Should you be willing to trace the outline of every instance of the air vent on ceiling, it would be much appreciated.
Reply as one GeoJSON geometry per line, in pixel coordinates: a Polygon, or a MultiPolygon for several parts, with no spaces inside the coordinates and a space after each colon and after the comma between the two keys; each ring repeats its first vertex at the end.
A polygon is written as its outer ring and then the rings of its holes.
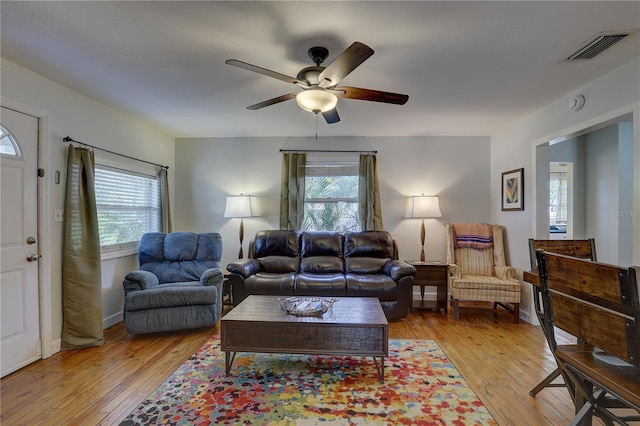
{"type": "Polygon", "coordinates": [[[592,59],[593,58],[616,43],[633,33],[635,31],[619,31],[617,32],[602,32],[598,33],[592,37],[566,58],[564,59],[567,61],[572,61],[592,59]]]}

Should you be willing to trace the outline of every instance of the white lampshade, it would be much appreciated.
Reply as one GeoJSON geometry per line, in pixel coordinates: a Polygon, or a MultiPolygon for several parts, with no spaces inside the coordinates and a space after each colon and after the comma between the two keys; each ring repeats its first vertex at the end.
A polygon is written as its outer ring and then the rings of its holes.
{"type": "Polygon", "coordinates": [[[251,196],[247,195],[241,195],[237,196],[226,196],[226,203],[224,215],[224,218],[239,218],[252,217],[251,202],[251,196]]]}
{"type": "Polygon", "coordinates": [[[334,109],[338,101],[337,96],[321,87],[313,87],[296,94],[296,103],[304,110],[315,113],[322,113],[334,109]]]}
{"type": "Polygon", "coordinates": [[[439,200],[438,196],[423,196],[414,196],[409,198],[409,205],[407,215],[410,218],[428,218],[443,217],[439,206],[439,200]]]}

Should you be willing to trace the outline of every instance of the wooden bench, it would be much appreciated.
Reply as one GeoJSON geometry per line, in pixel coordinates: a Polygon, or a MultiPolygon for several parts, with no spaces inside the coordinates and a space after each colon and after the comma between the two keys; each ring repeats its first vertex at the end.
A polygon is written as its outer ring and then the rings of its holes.
{"type": "Polygon", "coordinates": [[[594,415],[599,417],[607,424],[617,423],[626,424],[630,421],[640,421],[640,310],[636,268],[624,268],[546,252],[540,250],[536,252],[545,321],[550,325],[550,342],[555,357],[564,375],[574,384],[576,416],[571,424],[588,425],[594,415]],[[553,326],[577,337],[579,343],[570,345],[556,345],[553,326]],[[615,409],[623,407],[635,412],[631,415],[621,414],[615,409]]]}
{"type": "MultiPolygon", "coordinates": [[[[562,240],[532,239],[528,239],[530,256],[531,270],[537,275],[537,268],[536,251],[539,250],[595,261],[597,260],[595,242],[594,238],[574,240],[562,240]]],[[[562,387],[566,386],[566,378],[562,384],[553,381],[562,374],[562,370],[558,366],[557,368],[530,391],[530,395],[535,396],[546,387],[562,387]]],[[[541,295],[539,288],[539,283],[536,275],[536,282],[533,287],[534,305],[538,319],[548,341],[549,338],[547,330],[549,326],[545,322],[542,310],[541,295]]],[[[573,387],[569,387],[569,392],[573,398],[574,392],[573,387]]]]}
{"type": "Polygon", "coordinates": [[[593,261],[597,261],[595,241],[593,238],[576,240],[557,240],[535,239],[528,239],[529,246],[531,269],[533,270],[537,269],[536,250],[542,250],[548,252],[584,259],[588,259],[593,261]]]}

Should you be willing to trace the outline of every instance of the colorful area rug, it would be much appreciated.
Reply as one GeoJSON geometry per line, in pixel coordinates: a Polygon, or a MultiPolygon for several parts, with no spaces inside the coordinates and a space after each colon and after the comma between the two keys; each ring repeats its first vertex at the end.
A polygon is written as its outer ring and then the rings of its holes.
{"type": "Polygon", "coordinates": [[[260,425],[409,425],[497,425],[488,411],[436,343],[429,340],[404,340],[390,339],[389,344],[389,357],[385,359],[385,382],[381,384],[372,358],[353,357],[264,354],[237,354],[230,377],[224,375],[224,353],[220,351],[219,335],[215,337],[195,353],[126,418],[122,425],[143,425],[158,424],[181,425],[241,424],[260,425]]]}

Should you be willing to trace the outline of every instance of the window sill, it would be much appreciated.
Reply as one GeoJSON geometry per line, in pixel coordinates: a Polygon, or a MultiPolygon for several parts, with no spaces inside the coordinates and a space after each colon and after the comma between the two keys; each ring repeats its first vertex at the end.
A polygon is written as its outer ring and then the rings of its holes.
{"type": "Polygon", "coordinates": [[[136,248],[128,248],[130,249],[115,250],[113,251],[101,252],[101,260],[106,260],[118,258],[125,257],[138,254],[138,249],[136,248]]]}

